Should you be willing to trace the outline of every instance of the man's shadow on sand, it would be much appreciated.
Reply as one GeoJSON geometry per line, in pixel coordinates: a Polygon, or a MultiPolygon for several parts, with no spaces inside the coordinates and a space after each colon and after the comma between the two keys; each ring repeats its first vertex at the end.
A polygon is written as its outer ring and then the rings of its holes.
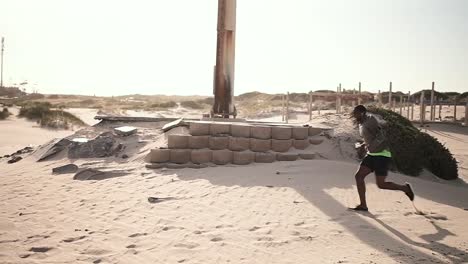
{"type": "MultiPolygon", "coordinates": [[[[426,249],[440,253],[456,263],[467,255],[462,255],[462,250],[444,245],[438,242],[446,235],[452,235],[452,233],[437,226],[438,233],[421,236],[431,244],[414,242],[403,234],[397,231],[381,220],[371,214],[369,217],[397,236],[399,239],[390,236],[380,229],[369,226],[369,222],[364,220],[362,216],[353,212],[347,212],[347,208],[332,196],[326,192],[327,189],[336,188],[346,189],[355,188],[355,184],[353,175],[356,168],[356,164],[334,161],[318,160],[313,161],[279,162],[268,164],[257,164],[249,166],[230,166],[217,167],[201,170],[180,170],[175,173],[180,179],[189,181],[200,179],[208,180],[212,185],[250,187],[263,186],[284,187],[293,188],[312,204],[334,221],[339,224],[364,243],[394,259],[405,262],[419,260],[425,263],[432,262],[439,263],[441,259],[421,251],[416,248],[426,249]],[[411,255],[404,255],[400,249],[413,246],[411,255]],[[347,175],[343,175],[343,169],[350,171],[347,175]],[[359,223],[366,228],[361,228],[355,223],[359,223]],[[312,180],[313,175],[317,176],[312,180]]],[[[437,190],[418,191],[417,196],[423,196],[438,202],[460,207],[467,203],[466,197],[456,202],[446,196],[453,195],[453,185],[451,188],[441,185],[441,188],[428,188],[437,190]]],[[[416,185],[437,184],[429,182],[418,181],[416,185]]],[[[411,178],[399,179],[392,178],[396,181],[411,181],[411,178]]],[[[467,189],[462,188],[463,194],[467,189]]],[[[374,180],[368,180],[369,184],[374,180]]]]}

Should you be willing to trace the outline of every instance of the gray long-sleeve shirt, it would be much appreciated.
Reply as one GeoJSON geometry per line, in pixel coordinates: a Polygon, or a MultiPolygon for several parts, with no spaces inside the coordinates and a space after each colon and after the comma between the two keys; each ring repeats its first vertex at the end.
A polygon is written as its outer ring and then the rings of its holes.
{"type": "Polygon", "coordinates": [[[359,126],[359,130],[360,134],[363,138],[369,152],[372,153],[378,153],[388,148],[387,143],[384,131],[383,131],[380,123],[375,115],[366,112],[363,122],[359,126]]]}

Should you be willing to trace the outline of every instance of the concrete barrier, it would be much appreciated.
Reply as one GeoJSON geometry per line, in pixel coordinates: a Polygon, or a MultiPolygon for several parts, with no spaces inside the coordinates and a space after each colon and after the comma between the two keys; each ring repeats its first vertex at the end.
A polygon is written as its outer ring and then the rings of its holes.
{"type": "Polygon", "coordinates": [[[271,149],[276,152],[287,152],[292,146],[292,141],[291,139],[287,140],[279,140],[273,139],[271,143],[272,145],[271,149]]]}
{"type": "Polygon", "coordinates": [[[279,161],[294,161],[298,159],[299,157],[300,156],[296,153],[277,153],[276,155],[276,159],[279,161]]]}
{"type": "Polygon", "coordinates": [[[232,163],[238,165],[246,165],[251,163],[255,161],[255,153],[253,152],[248,151],[238,152],[234,151],[236,152],[233,152],[233,159],[232,163]]]}
{"type": "Polygon", "coordinates": [[[219,136],[217,137],[213,136],[209,138],[209,148],[213,150],[218,150],[227,149],[229,146],[229,137],[225,136],[219,136]]]}
{"type": "Polygon", "coordinates": [[[199,149],[208,148],[209,146],[209,140],[210,136],[190,136],[189,139],[189,148],[192,149],[199,149]]]}
{"type": "Polygon", "coordinates": [[[303,139],[307,139],[309,135],[309,127],[293,127],[292,132],[293,130],[293,137],[294,139],[298,139],[302,140],[303,139]]]}
{"type": "Polygon", "coordinates": [[[250,138],[251,134],[251,126],[247,124],[231,124],[231,134],[233,137],[237,137],[250,138]]]}
{"type": "Polygon", "coordinates": [[[255,162],[260,163],[271,163],[275,161],[276,161],[276,153],[272,153],[268,152],[264,153],[260,152],[256,152],[258,153],[255,153],[255,162]]]}
{"type": "Polygon", "coordinates": [[[168,135],[168,148],[171,149],[187,149],[189,146],[189,137],[191,136],[185,135],[168,135]]]}
{"type": "Polygon", "coordinates": [[[287,127],[275,126],[273,127],[272,128],[272,133],[271,131],[272,137],[272,139],[282,140],[286,140],[291,139],[292,135],[293,128],[291,127],[287,127]]]}
{"type": "Polygon", "coordinates": [[[251,138],[250,141],[250,150],[256,152],[265,152],[271,150],[271,139],[259,139],[251,138]]]}
{"type": "Polygon", "coordinates": [[[150,152],[149,162],[158,163],[162,163],[169,162],[171,150],[167,149],[152,149],[150,152]]]}
{"type": "Polygon", "coordinates": [[[251,129],[251,138],[260,139],[271,139],[272,128],[267,126],[252,126],[251,129]]]}
{"type": "Polygon", "coordinates": [[[212,162],[218,165],[224,165],[230,163],[232,163],[233,155],[232,151],[228,150],[216,150],[212,152],[212,162]]]}
{"type": "Polygon", "coordinates": [[[249,138],[233,137],[229,137],[229,149],[233,151],[242,151],[249,150],[250,148],[250,140],[249,138]]]}
{"type": "Polygon", "coordinates": [[[312,153],[314,152],[310,153],[299,153],[299,157],[302,159],[307,160],[311,160],[315,159],[316,155],[316,153],[312,153]]]}
{"type": "Polygon", "coordinates": [[[211,123],[210,128],[210,133],[212,136],[221,135],[230,135],[230,130],[231,124],[229,123],[217,123],[213,122],[215,123],[211,123]]]}
{"type": "Polygon", "coordinates": [[[293,142],[293,144],[294,148],[298,149],[303,150],[310,146],[310,143],[308,139],[301,140],[295,139],[293,142]]]}
{"type": "Polygon", "coordinates": [[[206,149],[197,149],[191,151],[191,161],[196,164],[199,164],[208,163],[212,161],[212,150],[206,149]]]}
{"type": "Polygon", "coordinates": [[[171,149],[170,156],[170,162],[180,164],[182,164],[190,162],[191,154],[191,150],[187,149],[171,149]]]}
{"type": "Polygon", "coordinates": [[[314,136],[319,135],[322,131],[322,129],[313,127],[309,127],[309,136],[314,136]]]}
{"type": "Polygon", "coordinates": [[[189,133],[194,136],[197,136],[210,135],[210,122],[191,122],[189,125],[189,133]]]}

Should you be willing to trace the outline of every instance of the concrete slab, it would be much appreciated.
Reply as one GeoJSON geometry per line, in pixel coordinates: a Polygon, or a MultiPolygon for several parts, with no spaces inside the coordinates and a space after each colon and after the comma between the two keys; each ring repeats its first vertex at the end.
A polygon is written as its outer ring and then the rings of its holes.
{"type": "Polygon", "coordinates": [[[233,152],[233,159],[232,163],[238,165],[246,165],[251,163],[255,161],[255,153],[250,151],[246,151],[238,152],[234,151],[236,152],[233,152]]]}
{"type": "Polygon", "coordinates": [[[272,145],[271,149],[276,152],[287,152],[292,146],[293,141],[291,139],[285,140],[279,140],[273,139],[271,143],[272,145]]]}
{"type": "Polygon", "coordinates": [[[230,163],[232,163],[233,155],[232,151],[228,150],[216,150],[212,152],[212,162],[215,164],[220,165],[224,165],[230,163]]]}
{"type": "Polygon", "coordinates": [[[291,127],[277,126],[273,126],[275,127],[272,127],[272,139],[282,140],[286,140],[291,139],[293,130],[293,128],[291,127]]]}
{"type": "Polygon", "coordinates": [[[189,146],[189,135],[168,135],[168,148],[171,149],[187,149],[189,146]]]}
{"type": "Polygon", "coordinates": [[[210,136],[190,136],[189,139],[189,148],[192,149],[201,149],[208,148],[209,146],[209,140],[210,136]]]}
{"type": "Polygon", "coordinates": [[[199,149],[195,150],[192,150],[191,155],[191,161],[196,164],[199,164],[208,163],[212,161],[212,150],[206,149],[199,149]]]}
{"type": "Polygon", "coordinates": [[[217,136],[213,136],[209,137],[209,148],[213,150],[217,150],[228,149],[229,145],[229,137],[227,136],[221,136],[215,137],[217,136]]]}
{"type": "Polygon", "coordinates": [[[229,137],[229,149],[233,151],[242,151],[249,150],[250,148],[250,138],[236,137],[229,137]]]}
{"type": "Polygon", "coordinates": [[[259,139],[251,138],[250,141],[250,150],[256,152],[265,152],[271,150],[271,139],[259,139]]]}
{"type": "Polygon", "coordinates": [[[180,164],[182,164],[190,162],[191,156],[191,150],[187,149],[171,149],[170,152],[170,162],[180,164]]]}

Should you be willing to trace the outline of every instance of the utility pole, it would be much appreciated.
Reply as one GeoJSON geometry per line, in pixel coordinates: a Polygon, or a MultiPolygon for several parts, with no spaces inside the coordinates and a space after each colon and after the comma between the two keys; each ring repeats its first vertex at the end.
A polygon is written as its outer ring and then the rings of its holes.
{"type": "Polygon", "coordinates": [[[0,86],[2,89],[3,85],[3,64],[4,48],[4,37],[2,37],[1,42],[1,64],[0,68],[1,66],[0,73],[1,71],[0,76],[0,86]]]}

